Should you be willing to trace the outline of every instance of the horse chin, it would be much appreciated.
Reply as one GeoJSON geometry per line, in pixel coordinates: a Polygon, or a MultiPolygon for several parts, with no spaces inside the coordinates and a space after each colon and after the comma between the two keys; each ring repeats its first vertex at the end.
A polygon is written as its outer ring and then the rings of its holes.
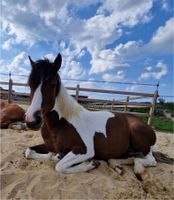
{"type": "Polygon", "coordinates": [[[42,124],[42,117],[41,117],[37,115],[36,117],[35,115],[35,121],[30,122],[26,121],[27,127],[32,130],[39,130],[42,124]]]}

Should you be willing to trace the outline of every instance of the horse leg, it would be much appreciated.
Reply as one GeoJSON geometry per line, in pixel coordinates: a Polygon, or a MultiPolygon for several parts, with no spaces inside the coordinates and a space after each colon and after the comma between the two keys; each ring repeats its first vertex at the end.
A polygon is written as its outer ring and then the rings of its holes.
{"type": "Polygon", "coordinates": [[[134,161],[134,172],[137,177],[140,180],[144,180],[142,181],[149,179],[150,176],[145,168],[145,167],[152,166],[150,167],[156,166],[157,163],[152,153],[152,147],[150,151],[144,158],[135,158],[134,161]]]}
{"type": "Polygon", "coordinates": [[[49,152],[47,148],[44,144],[40,144],[42,145],[38,145],[27,148],[27,150],[25,152],[25,157],[28,159],[39,159],[50,160],[54,160],[59,161],[60,159],[60,158],[59,154],[56,154],[56,156],[53,152],[49,152]]]}
{"type": "Polygon", "coordinates": [[[88,162],[83,162],[93,157],[93,154],[75,154],[71,151],[58,163],[57,163],[55,168],[56,170],[57,171],[65,173],[72,173],[85,172],[95,168],[98,166],[98,163],[93,160],[88,162]],[[79,163],[81,164],[78,164],[79,163]],[[74,165],[76,166],[73,166],[74,165]]]}
{"type": "Polygon", "coordinates": [[[152,153],[152,147],[150,151],[144,158],[133,158],[133,157],[125,159],[109,159],[108,162],[110,167],[120,174],[124,173],[123,172],[122,164],[123,165],[133,165],[134,163],[134,172],[138,179],[140,180],[144,180],[148,178],[150,176],[145,168],[145,167],[152,166],[156,166],[157,163],[152,153]]]}
{"type": "Polygon", "coordinates": [[[125,159],[109,159],[108,162],[109,166],[113,169],[119,174],[122,175],[124,170],[122,166],[123,165],[133,165],[134,163],[134,158],[127,158],[125,159]]]}

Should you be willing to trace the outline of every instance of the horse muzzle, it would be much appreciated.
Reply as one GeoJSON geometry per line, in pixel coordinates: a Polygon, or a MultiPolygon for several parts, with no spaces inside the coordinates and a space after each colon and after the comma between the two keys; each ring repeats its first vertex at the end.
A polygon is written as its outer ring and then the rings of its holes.
{"type": "Polygon", "coordinates": [[[27,116],[26,119],[26,121],[25,119],[28,128],[33,130],[37,130],[40,129],[40,128],[42,124],[42,118],[40,114],[40,112],[35,112],[33,115],[32,120],[28,120],[27,116]]]}

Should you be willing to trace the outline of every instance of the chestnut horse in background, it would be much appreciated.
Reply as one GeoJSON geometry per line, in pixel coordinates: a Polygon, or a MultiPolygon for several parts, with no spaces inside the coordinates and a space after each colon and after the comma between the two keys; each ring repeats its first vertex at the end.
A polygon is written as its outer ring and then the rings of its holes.
{"type": "Polygon", "coordinates": [[[25,110],[16,104],[4,102],[0,102],[0,127],[3,128],[8,128],[9,125],[14,122],[24,121],[25,117],[24,118],[25,114],[25,110]]]}
{"type": "Polygon", "coordinates": [[[57,171],[65,173],[72,173],[88,171],[96,167],[96,162],[91,158],[106,160],[119,158],[132,152],[137,153],[141,153],[143,157],[134,159],[134,170],[135,174],[143,174],[146,166],[156,166],[156,161],[152,153],[152,147],[156,141],[156,136],[152,128],[133,115],[124,113],[118,113],[114,114],[108,111],[90,111],[81,106],[73,97],[69,95],[61,80],[58,72],[61,66],[62,58],[59,53],[52,64],[48,59],[40,60],[34,62],[29,56],[32,68],[28,81],[31,91],[31,104],[26,113],[26,120],[27,126],[31,129],[39,129],[41,126],[41,134],[45,143],[36,146],[30,147],[26,150],[25,155],[26,158],[39,159],[52,159],[58,161],[55,168],[57,171]]]}

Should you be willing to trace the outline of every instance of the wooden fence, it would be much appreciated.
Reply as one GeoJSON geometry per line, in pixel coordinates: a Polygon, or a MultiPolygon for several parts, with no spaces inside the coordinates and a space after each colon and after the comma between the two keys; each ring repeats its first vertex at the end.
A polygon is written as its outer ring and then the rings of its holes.
{"type": "MultiPolygon", "coordinates": [[[[136,115],[146,116],[148,118],[147,122],[150,126],[152,120],[158,95],[158,84],[156,90],[152,93],[147,93],[135,92],[127,91],[109,90],[99,89],[85,88],[81,88],[79,84],[75,87],[67,87],[68,91],[69,90],[75,91],[74,98],[90,110],[100,110],[105,109],[110,110],[113,112],[123,112],[128,113],[130,112],[136,115]],[[114,98],[110,100],[98,99],[93,98],[89,98],[85,96],[80,95],[80,92],[98,93],[106,94],[119,95],[123,95],[125,98],[119,100],[114,98]],[[135,100],[143,99],[144,98],[151,98],[150,103],[135,102],[135,100]],[[145,112],[140,111],[141,109],[147,111],[145,112]],[[136,108],[139,112],[135,112],[136,108]]],[[[13,86],[17,86],[24,87],[28,86],[27,84],[23,83],[14,83],[10,77],[9,82],[6,82],[0,81],[1,86],[2,85],[8,85],[8,90],[4,91],[1,91],[1,99],[5,94],[9,103],[14,102],[21,103],[25,103],[29,104],[29,94],[25,93],[14,92],[13,90],[13,86]],[[23,97],[22,101],[18,98],[22,96],[23,97]]]]}

